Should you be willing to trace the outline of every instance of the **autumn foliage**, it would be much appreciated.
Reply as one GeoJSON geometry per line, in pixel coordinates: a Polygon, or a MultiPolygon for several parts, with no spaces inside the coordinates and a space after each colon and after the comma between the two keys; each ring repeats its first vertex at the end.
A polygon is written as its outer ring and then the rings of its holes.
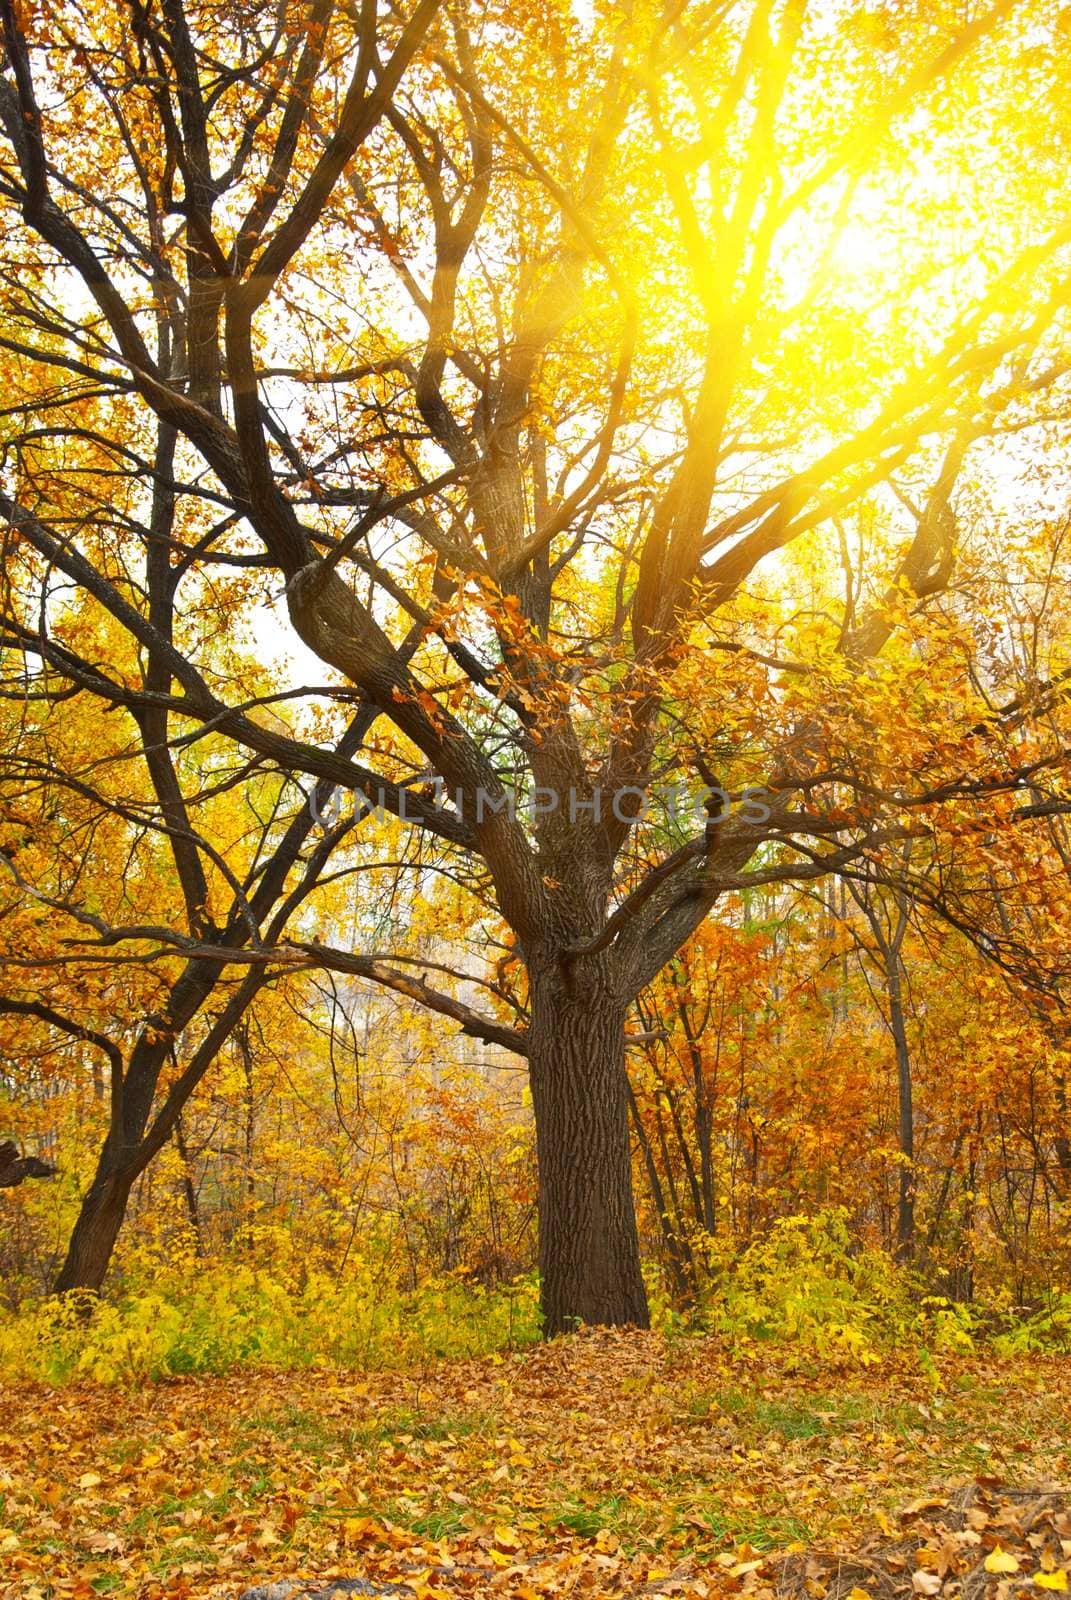
{"type": "Polygon", "coordinates": [[[1006,1463],[1067,1466],[1066,1439],[1043,1437],[1043,1393],[1071,1339],[1071,656],[1070,21],[1050,0],[629,0],[358,0],[0,0],[0,1366],[48,1460],[0,1436],[1,1557],[16,1559],[18,1600],[236,1581],[293,1556],[332,1573],[351,1559],[431,1600],[456,1580],[472,1594],[979,1594],[1068,1588],[1071,1514],[1059,1485],[1030,1501],[1006,1463]],[[115,1405],[131,1441],[102,1446],[71,1422],[82,1401],[98,1435],[115,1405]],[[145,1384],[168,1396],[170,1436],[130,1412],[145,1384]],[[812,1541],[850,1541],[855,1565],[830,1565],[812,1541]],[[1026,1395],[1029,1429],[999,1399],[1026,1395]]]}

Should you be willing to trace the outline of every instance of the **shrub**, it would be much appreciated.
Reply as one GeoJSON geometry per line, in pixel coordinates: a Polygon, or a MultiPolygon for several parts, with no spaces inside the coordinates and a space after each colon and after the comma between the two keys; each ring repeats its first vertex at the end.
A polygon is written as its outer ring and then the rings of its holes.
{"type": "Polygon", "coordinates": [[[736,1261],[713,1276],[703,1300],[703,1321],[734,1340],[744,1339],[786,1342],[822,1359],[866,1365],[878,1361],[886,1348],[916,1349],[926,1366],[933,1354],[972,1347],[972,1320],[966,1309],[941,1298],[926,1295],[918,1281],[881,1250],[861,1247],[850,1232],[848,1211],[832,1207],[814,1214],[781,1219],[736,1261]]]}
{"type": "Polygon", "coordinates": [[[0,1319],[0,1371],[56,1384],[84,1378],[106,1383],[133,1382],[182,1373],[220,1373],[240,1364],[288,1368],[307,1366],[409,1367],[431,1359],[481,1356],[537,1337],[537,1285],[529,1278],[490,1290],[453,1276],[431,1279],[414,1291],[400,1291],[363,1263],[357,1263],[340,1282],[315,1273],[297,1287],[249,1266],[212,1267],[193,1274],[162,1277],[147,1291],[128,1290],[113,1302],[77,1296],[57,1297],[0,1319]]]}
{"type": "Polygon", "coordinates": [[[1071,1292],[1056,1292],[1041,1310],[1015,1324],[995,1337],[993,1343],[999,1353],[1008,1355],[1056,1353],[1071,1350],[1071,1292]]]}

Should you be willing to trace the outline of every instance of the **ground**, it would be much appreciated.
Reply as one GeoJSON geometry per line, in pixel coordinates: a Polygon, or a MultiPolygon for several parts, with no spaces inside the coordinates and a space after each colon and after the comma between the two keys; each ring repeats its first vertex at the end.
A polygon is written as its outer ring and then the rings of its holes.
{"type": "Polygon", "coordinates": [[[96,1595],[233,1600],[255,1584],[341,1576],[404,1584],[419,1596],[644,1595],[754,1595],[1036,1594],[1066,1589],[1071,1528],[1059,1489],[1071,1486],[1071,1364],[1065,1359],[956,1356],[933,1372],[908,1359],[841,1371],[794,1360],[790,1352],[632,1333],[598,1332],[486,1361],[446,1364],[404,1374],[244,1372],[216,1378],[175,1379],[135,1388],[9,1386],[0,1399],[0,1595],[5,1600],[90,1600],[96,1595]]]}

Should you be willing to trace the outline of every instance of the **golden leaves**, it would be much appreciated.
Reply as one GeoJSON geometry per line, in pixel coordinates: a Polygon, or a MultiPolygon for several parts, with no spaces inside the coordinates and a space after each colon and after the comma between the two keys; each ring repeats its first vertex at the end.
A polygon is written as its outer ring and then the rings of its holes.
{"type": "Polygon", "coordinates": [[[1055,1363],[1043,1390],[1022,1382],[1023,1368],[975,1356],[954,1358],[961,1385],[955,1420],[937,1414],[926,1379],[904,1362],[835,1384],[789,1372],[775,1350],[731,1352],[711,1339],[679,1341],[626,1333],[585,1335],[490,1362],[464,1362],[408,1374],[261,1373],[167,1383],[145,1405],[144,1390],[14,1390],[20,1430],[0,1441],[5,1600],[86,1600],[102,1589],[122,1600],[231,1600],[250,1584],[303,1572],[405,1583],[429,1600],[448,1595],[535,1600],[566,1594],[707,1596],[872,1595],[864,1574],[881,1570],[899,1589],[951,1599],[966,1570],[1065,1594],[1071,1525],[1059,1496],[1016,1497],[983,1485],[943,1493],[930,1487],[961,1475],[960,1422],[1007,1454],[1022,1433],[1037,1442],[1016,1461],[1024,1481],[1068,1466],[1054,1411],[1071,1400],[1066,1377],[1055,1363]],[[831,1589],[846,1560],[861,1564],[845,1592],[831,1589]]]}
{"type": "Polygon", "coordinates": [[[986,1572],[997,1574],[1008,1575],[1020,1571],[1020,1563],[1017,1557],[1003,1549],[998,1543],[994,1548],[985,1558],[983,1564],[986,1572]]]}

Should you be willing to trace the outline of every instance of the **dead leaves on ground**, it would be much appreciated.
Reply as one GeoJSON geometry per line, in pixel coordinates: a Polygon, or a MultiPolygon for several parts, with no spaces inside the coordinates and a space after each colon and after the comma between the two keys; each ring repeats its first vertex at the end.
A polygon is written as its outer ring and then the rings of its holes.
{"type": "Polygon", "coordinates": [[[789,1371],[785,1353],[732,1352],[710,1340],[665,1341],[656,1335],[597,1333],[492,1360],[445,1365],[419,1374],[261,1373],[168,1382],[136,1391],[26,1388],[6,1397],[0,1425],[0,1597],[4,1600],[232,1600],[257,1583],[356,1576],[425,1600],[461,1595],[530,1600],[545,1596],[753,1596],[760,1600],[889,1600],[929,1595],[990,1600],[1064,1592],[1071,1549],[1071,1522],[1060,1494],[1018,1493],[997,1484],[1071,1483],[1068,1428],[1071,1382],[1066,1363],[957,1358],[939,1394],[909,1368],[843,1373],[789,1371]]]}
{"type": "Polygon", "coordinates": [[[1071,1565],[1071,1514],[1065,1494],[1054,1488],[1019,1489],[984,1480],[953,1493],[944,1501],[931,1496],[907,1505],[900,1514],[906,1536],[894,1542],[872,1542],[852,1555],[793,1554],[777,1564],[774,1594],[826,1600],[914,1600],[918,1596],[941,1596],[951,1600],[1012,1600],[1019,1596],[1069,1592],[1071,1565]]]}

